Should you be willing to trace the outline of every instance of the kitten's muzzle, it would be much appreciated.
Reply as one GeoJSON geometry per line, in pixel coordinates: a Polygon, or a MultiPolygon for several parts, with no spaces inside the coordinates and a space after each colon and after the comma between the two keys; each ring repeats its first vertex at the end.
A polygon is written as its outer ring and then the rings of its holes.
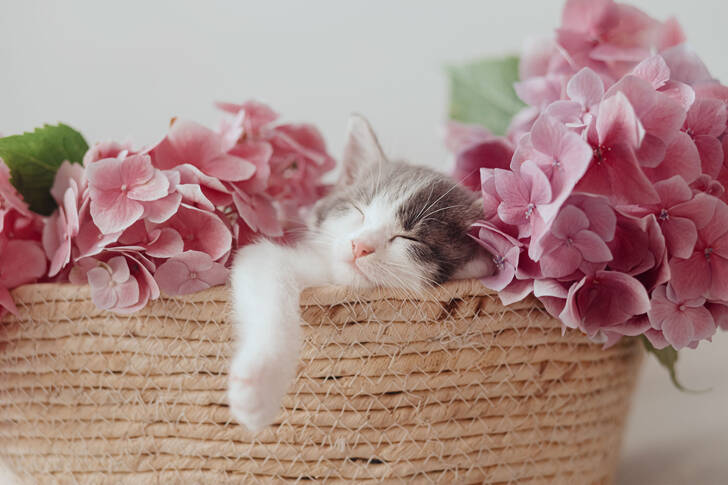
{"type": "Polygon", "coordinates": [[[375,252],[375,248],[371,245],[358,240],[351,240],[352,255],[354,260],[366,256],[375,252]]]}

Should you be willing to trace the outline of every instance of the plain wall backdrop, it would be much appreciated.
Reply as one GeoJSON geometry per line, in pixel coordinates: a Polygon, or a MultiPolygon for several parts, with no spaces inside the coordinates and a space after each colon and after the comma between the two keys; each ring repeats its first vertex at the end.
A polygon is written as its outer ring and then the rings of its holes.
{"type": "MultiPolygon", "coordinates": [[[[133,141],[137,145],[153,143],[165,134],[170,117],[179,115],[215,127],[222,115],[211,106],[214,100],[241,101],[253,97],[268,101],[288,120],[310,120],[321,128],[334,155],[340,155],[347,115],[355,110],[370,118],[390,155],[446,169],[440,129],[447,112],[447,84],[443,66],[483,56],[517,52],[528,35],[547,35],[558,25],[562,0],[444,1],[401,0],[349,1],[219,1],[85,0],[73,1],[1,0],[0,5],[0,134],[15,134],[48,122],[64,121],[82,131],[90,142],[109,139],[133,141]]],[[[686,384],[695,388],[714,388],[704,395],[681,394],[672,388],[665,373],[649,360],[631,419],[620,480],[620,484],[714,484],[726,482],[728,445],[728,335],[722,334],[711,345],[701,344],[700,352],[683,351],[681,371],[686,384]]],[[[691,42],[716,77],[728,80],[728,61],[724,55],[728,39],[728,1],[639,0],[631,2],[659,19],[677,15],[691,42]]]]}
{"type": "MultiPolygon", "coordinates": [[[[31,129],[44,122],[64,121],[83,131],[89,141],[127,138],[139,144],[152,143],[164,134],[170,117],[180,115],[216,127],[220,114],[211,106],[214,100],[241,101],[253,96],[268,101],[289,120],[311,120],[322,129],[335,156],[341,151],[346,117],[353,110],[369,116],[391,154],[431,165],[442,164],[445,155],[439,130],[447,112],[447,86],[444,65],[483,56],[517,52],[528,35],[548,35],[559,22],[562,0],[456,1],[377,0],[373,1],[149,1],[145,0],[103,1],[75,1],[1,0],[0,17],[0,133],[9,134],[31,129]]],[[[728,12],[728,3],[719,1],[644,0],[633,2],[659,19],[678,14],[691,42],[717,77],[728,78],[728,65],[723,54],[728,35],[724,27],[728,12]]]]}

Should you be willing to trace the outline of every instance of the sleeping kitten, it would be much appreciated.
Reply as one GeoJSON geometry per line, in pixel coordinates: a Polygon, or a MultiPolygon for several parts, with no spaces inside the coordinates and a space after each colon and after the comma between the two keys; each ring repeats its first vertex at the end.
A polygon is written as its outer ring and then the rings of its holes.
{"type": "Polygon", "coordinates": [[[231,411],[238,421],[254,432],[271,423],[279,413],[280,403],[296,373],[302,336],[298,303],[300,291],[306,287],[333,284],[357,287],[390,286],[416,291],[452,278],[464,278],[488,275],[493,271],[493,262],[468,235],[469,226],[482,216],[482,204],[477,195],[445,176],[428,169],[387,160],[369,124],[362,117],[354,116],[350,119],[348,139],[343,158],[344,172],[338,185],[314,207],[306,236],[294,246],[288,248],[265,240],[243,248],[237,253],[232,272],[232,289],[235,320],[240,341],[231,368],[228,394],[231,411]]]}

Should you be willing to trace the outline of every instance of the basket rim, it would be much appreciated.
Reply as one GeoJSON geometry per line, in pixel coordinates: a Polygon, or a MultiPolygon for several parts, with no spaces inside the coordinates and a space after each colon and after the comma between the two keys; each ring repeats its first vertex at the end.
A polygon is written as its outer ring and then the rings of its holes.
{"type": "MultiPolygon", "coordinates": [[[[384,300],[448,302],[454,299],[470,296],[488,296],[497,297],[497,292],[488,288],[478,279],[466,279],[449,281],[439,286],[418,293],[406,292],[399,288],[379,287],[364,289],[333,285],[307,288],[303,290],[300,296],[300,305],[331,305],[384,300]]],[[[14,300],[32,303],[48,301],[49,295],[68,301],[85,301],[91,298],[90,286],[86,285],[79,285],[68,283],[35,283],[20,286],[10,291],[14,300]]],[[[192,303],[213,301],[223,303],[229,302],[230,286],[220,285],[193,294],[174,296],[161,295],[161,299],[192,303]]],[[[518,306],[542,306],[532,295],[521,301],[518,306]]],[[[493,299],[501,303],[498,298],[493,299]]]]}

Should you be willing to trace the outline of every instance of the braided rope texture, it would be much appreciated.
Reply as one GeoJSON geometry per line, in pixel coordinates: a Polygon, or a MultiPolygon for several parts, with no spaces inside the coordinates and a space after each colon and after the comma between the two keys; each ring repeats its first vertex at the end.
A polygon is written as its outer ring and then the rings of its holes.
{"type": "Polygon", "coordinates": [[[77,484],[377,483],[610,484],[615,469],[624,425],[643,352],[632,340],[605,350],[574,331],[566,331],[531,298],[508,307],[476,281],[458,281],[413,298],[391,288],[357,292],[339,287],[308,289],[300,297],[305,339],[298,376],[285,399],[276,424],[254,436],[232,421],[226,402],[227,367],[232,351],[233,329],[229,319],[228,288],[219,287],[189,296],[156,300],[137,313],[126,317],[98,310],[91,301],[88,287],[52,284],[29,285],[13,291],[21,317],[6,316],[0,325],[0,458],[27,483],[77,484]]]}

